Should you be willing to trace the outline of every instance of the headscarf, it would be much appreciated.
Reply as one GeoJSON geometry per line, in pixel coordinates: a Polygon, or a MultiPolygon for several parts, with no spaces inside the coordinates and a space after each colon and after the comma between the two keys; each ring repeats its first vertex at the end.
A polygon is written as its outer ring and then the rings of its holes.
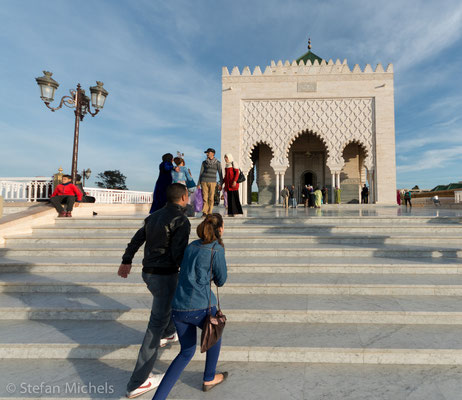
{"type": "Polygon", "coordinates": [[[236,162],[235,163],[233,157],[231,153],[226,153],[225,156],[226,157],[228,158],[228,162],[227,162],[225,167],[227,168],[231,168],[237,169],[239,168],[236,162]]]}

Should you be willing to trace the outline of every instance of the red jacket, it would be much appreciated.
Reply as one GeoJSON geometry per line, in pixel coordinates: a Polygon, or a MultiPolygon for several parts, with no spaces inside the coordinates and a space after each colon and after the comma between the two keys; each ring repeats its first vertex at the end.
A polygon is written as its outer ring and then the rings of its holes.
{"type": "Polygon", "coordinates": [[[51,197],[60,196],[60,195],[71,196],[76,196],[79,203],[82,199],[82,194],[80,190],[73,184],[71,183],[67,183],[69,184],[59,184],[55,189],[51,197]]]}
{"type": "Polygon", "coordinates": [[[230,168],[225,168],[224,186],[226,191],[237,191],[239,188],[239,183],[237,183],[237,181],[239,177],[239,169],[228,167],[230,168]],[[236,182],[236,186],[232,187],[232,182],[236,182]]]}

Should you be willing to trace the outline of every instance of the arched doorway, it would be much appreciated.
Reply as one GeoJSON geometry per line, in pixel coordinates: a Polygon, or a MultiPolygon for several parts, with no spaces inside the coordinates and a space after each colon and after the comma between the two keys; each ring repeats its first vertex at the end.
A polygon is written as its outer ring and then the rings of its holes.
{"type": "Polygon", "coordinates": [[[340,185],[342,192],[341,196],[342,198],[342,203],[351,203],[356,204],[360,203],[361,195],[361,189],[364,184],[368,184],[367,179],[367,174],[364,162],[367,153],[364,147],[361,143],[355,141],[347,144],[344,148],[342,154],[345,163],[340,175],[341,185],[340,185]]]}
{"type": "Polygon", "coordinates": [[[318,186],[317,185],[317,177],[315,173],[311,171],[307,170],[302,173],[300,177],[300,186],[302,187],[306,185],[310,185],[314,187],[318,186]]]}
{"type": "Polygon", "coordinates": [[[289,160],[289,167],[285,173],[285,184],[296,186],[299,202],[301,199],[301,190],[306,185],[318,186],[320,187],[325,186],[330,189],[328,176],[330,177],[329,171],[326,162],[328,154],[326,146],[322,139],[314,133],[310,131],[303,131],[303,133],[293,141],[290,147],[288,156],[289,160]]]}
{"type": "Polygon", "coordinates": [[[247,182],[248,188],[248,203],[268,204],[272,204],[275,202],[276,182],[276,177],[272,167],[270,166],[270,162],[273,157],[273,150],[265,143],[258,143],[253,149],[251,153],[251,158],[253,166],[249,173],[247,182]]]}

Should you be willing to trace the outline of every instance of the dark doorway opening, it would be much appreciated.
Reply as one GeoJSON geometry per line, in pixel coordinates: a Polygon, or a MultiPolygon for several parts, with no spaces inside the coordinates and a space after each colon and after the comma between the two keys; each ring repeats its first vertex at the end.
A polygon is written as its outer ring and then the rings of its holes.
{"type": "Polygon", "coordinates": [[[305,172],[303,175],[302,180],[302,184],[305,185],[310,185],[314,187],[316,186],[316,175],[311,172],[305,172]]]}

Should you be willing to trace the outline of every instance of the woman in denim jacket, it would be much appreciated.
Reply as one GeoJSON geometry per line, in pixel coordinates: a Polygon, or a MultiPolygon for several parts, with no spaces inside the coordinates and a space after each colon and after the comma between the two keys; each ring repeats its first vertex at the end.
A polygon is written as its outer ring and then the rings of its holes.
{"type": "MultiPolygon", "coordinates": [[[[224,247],[221,237],[224,229],[221,215],[215,213],[206,217],[204,221],[197,227],[197,233],[200,238],[187,246],[181,265],[178,284],[172,304],[172,317],[176,326],[181,346],[181,350],[168,369],[152,400],[166,399],[169,393],[184,369],[193,357],[196,349],[197,337],[197,327],[202,328],[208,311],[210,291],[210,265],[212,259],[212,278],[215,284],[220,287],[226,282],[227,274],[224,247]]],[[[215,374],[221,346],[221,339],[207,351],[205,369],[203,379],[203,391],[207,391],[224,381],[229,376],[227,372],[215,374]]],[[[212,292],[211,304],[212,308],[212,315],[216,314],[217,299],[212,292]]]]}

